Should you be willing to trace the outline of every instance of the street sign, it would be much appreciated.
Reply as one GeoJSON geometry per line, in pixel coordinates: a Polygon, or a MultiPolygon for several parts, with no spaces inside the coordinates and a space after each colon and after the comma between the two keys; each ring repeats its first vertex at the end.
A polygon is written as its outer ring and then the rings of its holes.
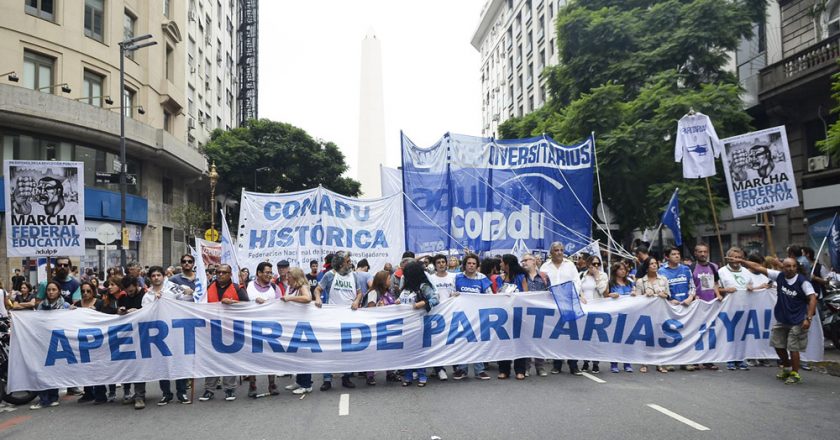
{"type": "Polygon", "coordinates": [[[129,249],[129,234],[128,229],[129,228],[126,227],[122,228],[122,249],[129,249]]]}
{"type": "MultiPolygon", "coordinates": [[[[96,183],[113,184],[120,184],[120,174],[118,173],[96,172],[95,177],[96,183]]],[[[132,174],[126,174],[126,180],[128,185],[136,185],[136,175],[132,174]]]]}
{"type": "Polygon", "coordinates": [[[115,244],[99,244],[95,246],[96,251],[97,250],[117,250],[118,246],[115,244]]]}
{"type": "Polygon", "coordinates": [[[118,233],[116,228],[112,225],[108,223],[104,223],[97,227],[96,234],[98,241],[103,244],[109,244],[113,242],[118,239],[118,233]]]}
{"type": "Polygon", "coordinates": [[[206,240],[215,242],[219,240],[220,234],[219,236],[219,231],[214,229],[208,229],[205,231],[204,238],[206,240]]]}

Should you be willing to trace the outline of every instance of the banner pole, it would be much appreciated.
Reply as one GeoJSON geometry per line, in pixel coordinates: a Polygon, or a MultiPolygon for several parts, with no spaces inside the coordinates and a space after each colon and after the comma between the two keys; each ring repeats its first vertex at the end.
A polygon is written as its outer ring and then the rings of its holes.
{"type": "Polygon", "coordinates": [[[772,233],[770,226],[769,216],[767,212],[763,212],[763,220],[765,231],[766,238],[770,255],[776,256],[776,251],[773,238],[772,233]]]}
{"type": "Polygon", "coordinates": [[[706,177],[705,180],[706,185],[712,214],[717,238],[719,246],[721,258],[721,263],[725,263],[725,250],[723,249],[723,245],[722,238],[720,233],[718,221],[717,216],[717,212],[714,205],[710,182],[708,177],[706,177]]]}

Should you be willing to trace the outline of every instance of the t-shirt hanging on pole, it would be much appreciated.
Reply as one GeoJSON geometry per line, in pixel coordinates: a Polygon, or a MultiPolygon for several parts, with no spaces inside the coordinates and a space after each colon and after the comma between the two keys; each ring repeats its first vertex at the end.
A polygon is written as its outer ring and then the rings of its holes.
{"type": "Polygon", "coordinates": [[[682,161],[684,178],[696,179],[714,176],[716,174],[714,158],[720,156],[721,150],[721,144],[710,119],[707,115],[700,113],[686,114],[679,121],[675,149],[675,162],[682,161]]]}

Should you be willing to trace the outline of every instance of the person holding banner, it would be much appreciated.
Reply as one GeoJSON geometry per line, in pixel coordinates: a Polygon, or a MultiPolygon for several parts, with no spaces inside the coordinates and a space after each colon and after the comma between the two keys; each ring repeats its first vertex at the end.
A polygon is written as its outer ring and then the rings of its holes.
{"type": "MultiPolygon", "coordinates": [[[[580,274],[581,283],[580,298],[582,303],[585,303],[608,296],[609,278],[607,274],[601,270],[602,262],[601,257],[586,254],[589,256],[579,258],[584,261],[585,271],[580,274]]],[[[592,374],[600,374],[599,361],[592,361],[592,374]]],[[[590,360],[583,360],[582,371],[589,371],[590,360]]],[[[632,367],[625,363],[625,372],[632,372],[632,367]]],[[[617,364],[612,370],[613,373],[618,373],[617,364]]]]}
{"type": "Polygon", "coordinates": [[[783,369],[776,377],[788,384],[797,384],[803,382],[799,373],[800,365],[800,352],[807,348],[808,340],[808,332],[812,319],[816,312],[817,298],[814,288],[804,275],[799,272],[799,263],[792,257],[785,258],[782,263],[784,269],[780,272],[772,269],[767,269],[760,265],[744,259],[727,257],[727,261],[739,263],[751,270],[767,275],[771,280],[775,280],[777,287],[777,301],[773,311],[776,322],[771,331],[771,346],[774,347],[782,363],[783,369]]]}
{"type": "MultiPolygon", "coordinates": [[[[499,293],[529,292],[529,287],[525,269],[520,265],[516,257],[511,254],[504,254],[501,259],[501,268],[505,275],[501,278],[502,284],[499,293]]],[[[513,361],[513,368],[517,380],[524,380],[527,367],[527,358],[518,358],[513,361]]],[[[511,360],[498,361],[499,371],[498,379],[509,379],[511,371],[511,360]]]]}
{"type": "MultiPolygon", "coordinates": [[[[362,294],[359,287],[363,281],[356,272],[351,272],[350,254],[340,250],[332,256],[331,265],[332,269],[323,276],[315,292],[315,307],[321,307],[323,302],[330,304],[342,306],[350,306],[354,311],[358,308],[362,298],[362,294]],[[320,297],[323,292],[324,298],[320,297]]],[[[328,391],[332,386],[332,373],[325,373],[320,391],[328,391]]],[[[352,373],[343,373],[342,378],[342,386],[346,388],[355,388],[355,384],[351,381],[352,373]]]]}
{"type": "MultiPolygon", "coordinates": [[[[634,290],[634,283],[628,278],[629,270],[627,266],[622,260],[613,264],[610,270],[610,274],[608,286],[608,292],[606,296],[613,299],[617,299],[623,296],[630,296],[634,290]]],[[[611,362],[610,365],[611,372],[616,373],[619,371],[617,362],[611,362]]],[[[632,365],[628,363],[624,363],[623,367],[626,372],[632,372],[632,365]]],[[[642,365],[639,370],[642,374],[647,372],[647,366],[642,365]]],[[[593,373],[595,373],[595,367],[593,367],[593,373]]]]}
{"type": "MultiPolygon", "coordinates": [[[[135,312],[143,307],[143,302],[146,292],[139,284],[139,279],[131,275],[127,275],[122,278],[121,285],[123,289],[117,301],[117,315],[124,315],[135,312]]],[[[140,410],[145,409],[145,400],[146,382],[139,382],[131,384],[124,384],[124,388],[125,396],[123,400],[123,404],[129,404],[133,400],[135,409],[140,410]],[[134,393],[133,398],[128,396],[132,384],[134,387],[134,393]]]]}
{"type": "MultiPolygon", "coordinates": [[[[696,299],[696,292],[691,269],[681,263],[681,252],[676,246],[671,246],[664,249],[664,257],[667,258],[667,265],[659,269],[659,273],[668,278],[669,290],[669,302],[673,305],[687,307],[696,299]]],[[[693,371],[699,367],[698,365],[687,365],[680,368],[689,371],[693,371]]]]}
{"type": "MultiPolygon", "coordinates": [[[[61,285],[55,281],[49,281],[44,285],[45,299],[38,305],[37,310],[48,311],[66,309],[70,308],[70,304],[66,303],[61,294],[61,285]]],[[[37,410],[46,407],[51,407],[58,406],[59,393],[59,389],[47,389],[38,392],[39,401],[30,407],[31,410],[37,410]]]]}
{"type": "MultiPolygon", "coordinates": [[[[722,295],[743,294],[749,292],[748,288],[752,283],[753,278],[752,273],[742,268],[740,263],[734,260],[745,258],[744,251],[738,247],[731,247],[727,252],[726,256],[730,259],[725,266],[718,271],[720,285],[719,292],[722,295]]],[[[750,370],[745,359],[738,361],[727,361],[727,370],[732,371],[737,369],[744,370],[750,370]]]]}
{"type": "MultiPolygon", "coordinates": [[[[248,301],[248,297],[246,293],[237,287],[232,281],[232,270],[230,265],[225,264],[221,264],[216,271],[217,279],[210,283],[207,289],[207,303],[212,303],[219,302],[226,305],[230,305],[235,304],[241,301],[248,301]]],[[[235,392],[236,384],[236,376],[223,376],[222,381],[224,389],[226,401],[234,401],[236,398],[235,392]]],[[[204,385],[205,390],[199,401],[207,401],[214,398],[214,389],[219,377],[206,377],[204,385]]]]}
{"type": "MultiPolygon", "coordinates": [[[[271,263],[263,261],[257,265],[256,279],[247,286],[247,294],[249,299],[259,304],[263,304],[269,301],[277,301],[284,297],[279,286],[272,281],[273,272],[271,263]]],[[[256,378],[255,374],[248,376],[249,385],[248,397],[255,399],[257,395],[256,378]]],[[[273,375],[268,375],[269,391],[269,395],[280,395],[274,379],[277,378],[273,375]]]]}
{"type": "MultiPolygon", "coordinates": [[[[637,276],[635,283],[635,289],[631,296],[657,297],[667,301],[670,297],[669,290],[669,280],[664,276],[659,273],[659,263],[657,259],[652,257],[645,258],[645,264],[647,268],[647,273],[643,276],[637,276]]],[[[663,373],[674,370],[673,367],[660,365],[656,367],[658,372],[663,373]]],[[[647,367],[643,365],[639,370],[643,373],[647,371],[647,367]]]]}
{"type": "MultiPolygon", "coordinates": [[[[399,298],[400,304],[410,305],[416,310],[424,309],[427,313],[439,303],[439,298],[435,290],[428,281],[424,263],[414,260],[405,266],[403,272],[403,277],[404,285],[399,298]]],[[[427,381],[426,368],[417,368],[415,369],[405,369],[403,375],[402,386],[406,387],[412,384],[413,377],[416,373],[418,380],[417,387],[425,387],[427,381]]]]}
{"type": "Polygon", "coordinates": [[[168,280],[173,283],[182,286],[185,294],[191,294],[195,291],[196,285],[197,275],[194,270],[195,266],[195,261],[193,255],[188,253],[181,256],[180,262],[181,266],[181,273],[175,275],[168,280]]]}
{"type": "MultiPolygon", "coordinates": [[[[581,292],[580,279],[577,268],[571,260],[565,257],[563,243],[559,242],[553,242],[550,247],[550,261],[546,261],[539,270],[547,274],[551,282],[551,286],[558,285],[568,281],[572,281],[574,285],[576,292],[581,292]]],[[[551,374],[559,374],[562,370],[563,360],[559,359],[554,359],[551,374]]],[[[579,371],[576,360],[567,360],[570,369],[570,373],[574,375],[579,375],[583,374],[579,371]]]]}
{"type": "MultiPolygon", "coordinates": [[[[475,254],[467,253],[463,260],[462,272],[456,275],[455,282],[455,296],[465,293],[474,294],[489,294],[493,293],[491,282],[485,275],[478,271],[480,262],[479,257],[475,254]]],[[[483,362],[472,363],[475,377],[481,380],[489,380],[490,376],[484,371],[485,367],[483,362]]],[[[467,364],[457,366],[453,374],[453,380],[459,380],[463,379],[467,376],[469,365],[467,364]]]]}
{"type": "MultiPolygon", "coordinates": [[[[289,289],[285,295],[280,298],[284,302],[295,302],[303,304],[308,304],[313,300],[313,296],[309,288],[309,284],[303,272],[299,267],[289,269],[288,276],[289,289]]],[[[312,374],[306,374],[299,374],[295,375],[295,382],[285,388],[299,395],[312,392],[312,374]]]]}

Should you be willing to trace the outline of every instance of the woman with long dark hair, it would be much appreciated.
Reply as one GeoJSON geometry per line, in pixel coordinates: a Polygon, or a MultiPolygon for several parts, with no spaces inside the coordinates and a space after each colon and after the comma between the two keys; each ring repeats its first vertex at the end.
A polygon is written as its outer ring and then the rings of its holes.
{"type": "MultiPolygon", "coordinates": [[[[517,257],[511,254],[504,254],[501,259],[501,268],[504,276],[501,277],[502,285],[498,293],[528,292],[527,272],[519,263],[517,257]]],[[[512,362],[509,360],[498,361],[499,371],[498,379],[508,379],[510,375],[512,363],[517,380],[524,380],[527,367],[527,358],[519,358],[512,362]]]]}
{"type": "MultiPolygon", "coordinates": [[[[399,299],[401,304],[411,305],[416,310],[424,309],[427,313],[439,303],[439,298],[434,287],[430,284],[426,275],[424,263],[415,260],[406,264],[403,270],[403,287],[399,299]]],[[[413,376],[416,371],[418,378],[418,387],[423,387],[427,384],[426,368],[419,368],[417,369],[408,369],[404,370],[402,386],[408,386],[412,384],[413,376]]]]}
{"type": "Polygon", "coordinates": [[[501,267],[500,260],[494,257],[486,257],[481,261],[479,271],[489,279],[491,283],[492,293],[498,293],[500,285],[499,280],[499,274],[501,267]]]}

